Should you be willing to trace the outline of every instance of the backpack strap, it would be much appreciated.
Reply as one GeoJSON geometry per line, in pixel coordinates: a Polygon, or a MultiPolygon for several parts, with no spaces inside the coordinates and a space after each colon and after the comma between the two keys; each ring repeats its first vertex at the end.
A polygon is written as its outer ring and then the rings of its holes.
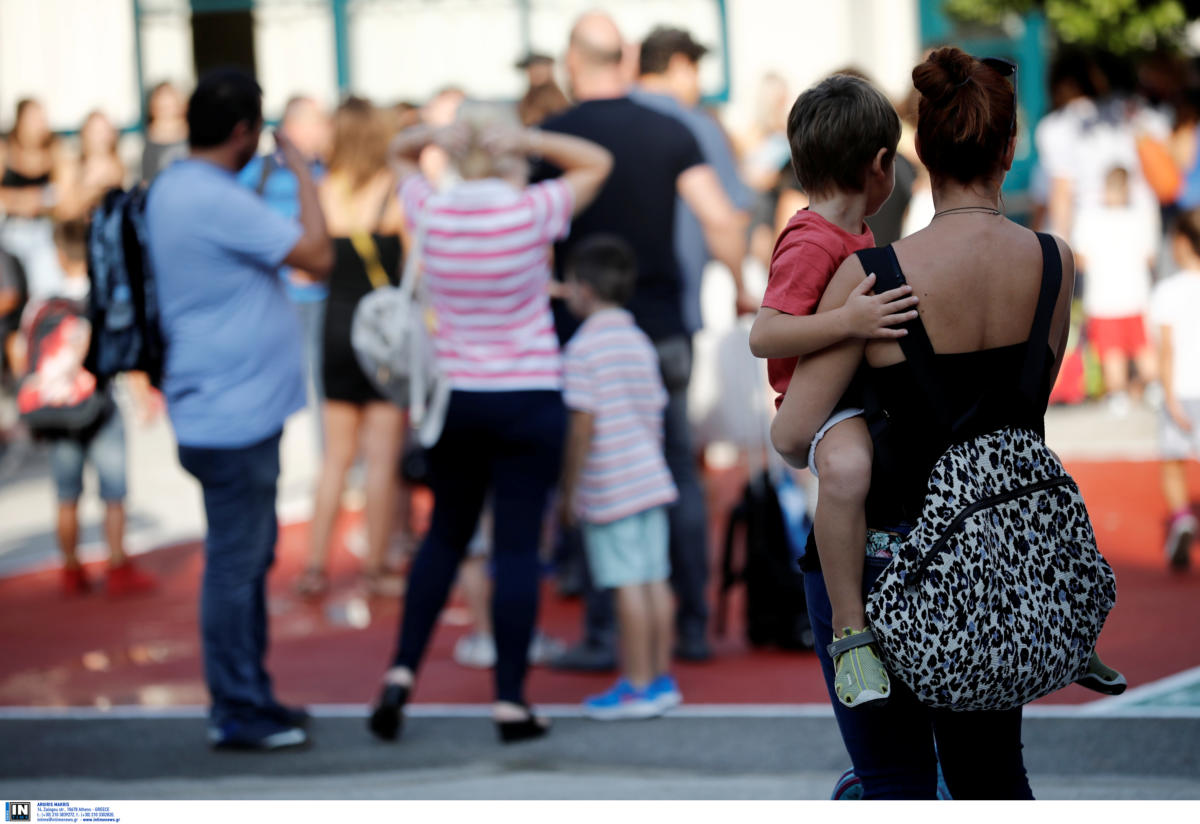
{"type": "MultiPolygon", "coordinates": [[[[911,372],[925,394],[940,423],[946,429],[950,431],[952,424],[949,418],[943,390],[935,368],[935,353],[920,316],[899,326],[908,333],[897,341],[910,366],[911,372]]],[[[880,293],[900,287],[907,282],[898,263],[893,246],[866,249],[855,252],[867,274],[874,273],[876,277],[875,292],[880,293]]]]}
{"type": "Polygon", "coordinates": [[[1041,285],[1037,307],[1027,345],[1021,376],[1021,390],[1026,397],[1042,410],[1047,401],[1043,384],[1051,323],[1062,283],[1062,264],[1060,252],[1053,236],[1045,233],[1036,233],[1041,246],[1043,261],[1041,285]]]}
{"type": "Polygon", "coordinates": [[[263,156],[259,180],[255,190],[260,197],[263,196],[268,180],[277,168],[274,153],[270,153],[263,156]]]}

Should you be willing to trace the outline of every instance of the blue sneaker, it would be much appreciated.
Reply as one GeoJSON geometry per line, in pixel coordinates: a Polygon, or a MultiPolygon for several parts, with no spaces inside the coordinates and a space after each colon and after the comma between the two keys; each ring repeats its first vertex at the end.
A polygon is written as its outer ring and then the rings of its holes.
{"type": "Polygon", "coordinates": [[[647,696],[658,705],[663,712],[678,706],[682,703],[683,697],[675,679],[667,673],[657,677],[646,689],[647,696]]]}
{"type": "Polygon", "coordinates": [[[591,718],[597,720],[645,719],[659,715],[662,711],[657,702],[650,697],[649,689],[637,690],[624,678],[620,678],[614,686],[604,693],[587,698],[583,704],[584,712],[591,718]]]}
{"type": "Polygon", "coordinates": [[[251,720],[231,719],[219,725],[210,726],[208,732],[209,743],[216,749],[259,750],[273,750],[301,746],[308,744],[308,737],[304,730],[269,718],[260,718],[251,720]]]}

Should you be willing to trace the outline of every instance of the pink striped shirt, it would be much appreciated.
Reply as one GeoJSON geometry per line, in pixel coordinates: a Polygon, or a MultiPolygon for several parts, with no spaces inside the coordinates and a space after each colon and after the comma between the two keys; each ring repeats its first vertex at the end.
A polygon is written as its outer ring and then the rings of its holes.
{"type": "Polygon", "coordinates": [[[454,389],[476,391],[562,390],[562,363],[547,292],[550,275],[550,244],[568,234],[573,206],[573,193],[561,180],[553,180],[519,189],[498,179],[461,182],[440,193],[421,175],[413,175],[401,182],[400,193],[409,227],[424,224],[423,270],[437,323],[434,340],[438,361],[454,389]]]}
{"type": "Polygon", "coordinates": [[[565,353],[565,403],[570,409],[591,413],[594,417],[593,440],[579,481],[576,504],[581,518],[590,524],[605,524],[677,500],[677,491],[662,453],[663,413],[667,400],[654,347],[625,309],[608,309],[589,316],[567,345],[565,353]]]}

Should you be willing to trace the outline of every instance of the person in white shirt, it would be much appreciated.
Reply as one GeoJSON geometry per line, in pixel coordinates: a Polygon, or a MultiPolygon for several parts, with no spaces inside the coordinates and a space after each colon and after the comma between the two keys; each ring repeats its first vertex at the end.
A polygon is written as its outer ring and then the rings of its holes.
{"type": "Polygon", "coordinates": [[[1160,360],[1164,398],[1161,426],[1162,481],[1164,496],[1171,514],[1165,549],[1169,565],[1180,570],[1187,567],[1191,545],[1197,529],[1197,520],[1191,511],[1185,461],[1200,458],[1200,325],[1196,322],[1200,314],[1200,208],[1179,215],[1172,241],[1173,251],[1181,272],[1161,282],[1154,290],[1151,305],[1151,317],[1159,338],[1160,360]]]}
{"type": "Polygon", "coordinates": [[[1103,204],[1080,209],[1073,238],[1077,261],[1084,274],[1083,304],[1086,317],[1088,339],[1100,358],[1111,410],[1120,417],[1129,411],[1130,364],[1136,365],[1137,383],[1133,390],[1138,396],[1146,384],[1158,379],[1154,351],[1146,333],[1144,318],[1149,302],[1152,270],[1157,250],[1157,228],[1143,210],[1130,202],[1129,170],[1122,166],[1113,166],[1106,175],[1103,204]]]}

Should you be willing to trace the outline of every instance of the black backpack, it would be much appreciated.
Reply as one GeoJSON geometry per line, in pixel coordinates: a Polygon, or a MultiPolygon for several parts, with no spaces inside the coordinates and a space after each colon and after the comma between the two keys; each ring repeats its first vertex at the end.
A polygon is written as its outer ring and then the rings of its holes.
{"type": "Polygon", "coordinates": [[[102,380],[130,370],[146,372],[153,386],[160,387],[165,357],[165,345],[161,331],[156,287],[148,252],[148,236],[145,218],[147,187],[135,186],[129,190],[111,189],[92,214],[88,237],[88,269],[90,281],[89,314],[92,324],[92,343],[87,362],[88,369],[102,380]]]}
{"type": "Polygon", "coordinates": [[[63,298],[52,298],[31,309],[33,316],[25,325],[28,368],[18,384],[17,403],[21,419],[34,432],[45,434],[81,432],[93,425],[105,411],[108,402],[101,383],[84,365],[91,329],[82,307],[77,302],[63,298]]]}
{"type": "Polygon", "coordinates": [[[745,605],[748,641],[755,647],[774,646],[788,650],[813,650],[814,638],[808,615],[802,572],[792,551],[784,515],[774,483],[769,472],[763,469],[746,483],[741,502],[732,511],[726,530],[717,618],[717,633],[725,634],[729,594],[739,581],[745,584],[745,605]],[[740,568],[735,568],[739,531],[745,536],[740,568]]]}

